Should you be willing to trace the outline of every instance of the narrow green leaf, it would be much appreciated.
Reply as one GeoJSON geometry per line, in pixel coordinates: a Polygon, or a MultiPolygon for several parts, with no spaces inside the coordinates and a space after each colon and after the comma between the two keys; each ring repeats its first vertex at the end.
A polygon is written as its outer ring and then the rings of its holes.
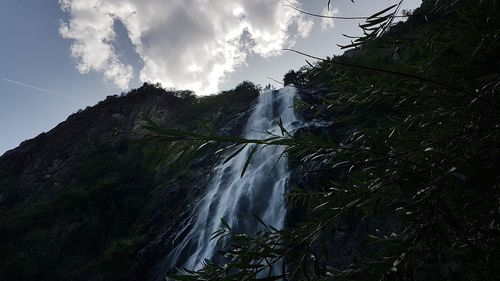
{"type": "Polygon", "coordinates": [[[367,19],[371,19],[379,16],[396,7],[397,6],[399,5],[397,4],[395,4],[391,6],[376,13],[368,17],[370,18],[367,19]]]}
{"type": "Polygon", "coordinates": [[[256,153],[258,149],[258,147],[259,146],[255,145],[250,152],[249,156],[248,156],[241,173],[240,177],[243,177],[253,157],[256,153]]]}
{"type": "Polygon", "coordinates": [[[238,149],[228,157],[224,160],[223,164],[227,163],[229,161],[241,152],[247,145],[248,144],[245,144],[241,146],[242,147],[238,149]]]}
{"type": "Polygon", "coordinates": [[[224,226],[225,227],[229,230],[231,230],[231,228],[227,222],[226,222],[224,218],[219,219],[221,220],[221,222],[224,226]]]}

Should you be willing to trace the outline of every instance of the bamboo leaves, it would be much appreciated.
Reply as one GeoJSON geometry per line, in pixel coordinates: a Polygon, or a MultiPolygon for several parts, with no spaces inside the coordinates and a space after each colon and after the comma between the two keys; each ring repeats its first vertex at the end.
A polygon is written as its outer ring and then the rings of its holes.
{"type": "MultiPolygon", "coordinates": [[[[297,83],[306,88],[307,102],[299,103],[303,112],[315,118],[333,122],[334,131],[326,139],[303,131],[293,137],[281,129],[281,136],[272,136],[260,142],[249,140],[238,143],[257,146],[283,145],[300,166],[299,172],[306,180],[287,195],[293,206],[301,211],[298,220],[285,231],[269,230],[254,237],[234,237],[234,242],[226,251],[234,259],[230,266],[241,280],[255,280],[259,269],[248,265],[274,265],[273,261],[285,256],[288,267],[279,274],[294,280],[413,280],[432,276],[437,280],[494,280],[500,273],[498,269],[500,223],[498,217],[499,180],[498,176],[500,131],[497,58],[499,40],[493,39],[498,33],[498,5],[493,1],[471,2],[467,0],[424,1],[421,14],[430,15],[426,19],[410,17],[409,23],[390,28],[401,3],[386,8],[369,17],[361,27],[366,35],[343,47],[357,47],[351,55],[329,59],[321,59],[316,63],[308,62],[309,67],[298,75],[304,80],[297,83]],[[344,268],[331,268],[331,256],[327,252],[328,247],[341,247],[338,242],[348,236],[346,227],[366,226],[367,240],[363,240],[369,257],[354,261],[344,268]],[[398,58],[392,57],[397,46],[398,58]],[[385,54],[389,41],[390,55],[385,54]],[[371,246],[378,249],[370,253],[371,246]]],[[[225,276],[237,276],[230,272],[218,272],[225,276]]]]}
{"type": "Polygon", "coordinates": [[[379,37],[385,33],[393,22],[399,11],[402,1],[400,3],[388,7],[370,16],[366,20],[366,22],[358,26],[363,30],[364,36],[356,38],[355,40],[351,41],[351,44],[339,46],[343,49],[354,48],[367,43],[369,41],[379,37]]]}

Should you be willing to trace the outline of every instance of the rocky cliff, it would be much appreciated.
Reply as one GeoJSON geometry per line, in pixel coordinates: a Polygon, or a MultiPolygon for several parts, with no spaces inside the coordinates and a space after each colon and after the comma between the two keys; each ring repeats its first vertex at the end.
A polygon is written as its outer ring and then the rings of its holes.
{"type": "Polygon", "coordinates": [[[191,92],[168,92],[155,85],[146,84],[124,96],[110,96],[100,103],[74,114],[50,131],[24,142],[17,148],[6,152],[0,159],[0,238],[3,243],[0,247],[0,280],[148,280],[171,246],[169,242],[193,203],[196,195],[204,188],[214,157],[201,155],[183,171],[173,170],[161,160],[163,146],[141,141],[146,131],[141,130],[144,115],[163,126],[193,130],[211,130],[225,134],[238,135],[258,93],[258,89],[250,83],[243,83],[234,89],[211,97],[195,98],[191,92]]]}

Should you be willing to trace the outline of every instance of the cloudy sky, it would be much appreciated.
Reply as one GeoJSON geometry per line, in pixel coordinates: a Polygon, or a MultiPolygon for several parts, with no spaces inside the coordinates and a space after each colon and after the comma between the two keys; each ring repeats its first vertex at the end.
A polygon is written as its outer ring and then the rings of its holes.
{"type": "MultiPolygon", "coordinates": [[[[294,48],[319,56],[341,54],[337,44],[344,44],[348,41],[342,34],[356,35],[360,33],[357,21],[335,21],[315,18],[301,14],[286,6],[291,5],[316,13],[343,16],[366,16],[399,1],[395,0],[359,0],[354,4],[349,0],[333,0],[330,10],[326,10],[326,0],[73,0],[1,0],[0,13],[0,154],[16,146],[22,141],[49,130],[77,110],[93,104],[111,94],[117,94],[139,86],[145,81],[159,82],[166,87],[195,90],[198,94],[210,94],[233,87],[244,79],[261,84],[273,83],[267,76],[280,80],[286,71],[297,68],[304,64],[304,57],[288,52],[282,52],[283,48],[294,48]]],[[[413,9],[420,4],[421,0],[404,0],[403,9],[413,9]]]]}

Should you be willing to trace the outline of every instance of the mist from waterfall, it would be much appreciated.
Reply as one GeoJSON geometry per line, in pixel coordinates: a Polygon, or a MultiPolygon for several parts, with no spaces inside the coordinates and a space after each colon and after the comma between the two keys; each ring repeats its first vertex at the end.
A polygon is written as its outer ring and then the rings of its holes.
{"type": "MultiPolygon", "coordinates": [[[[255,145],[247,145],[239,154],[227,162],[221,163],[214,169],[214,173],[206,192],[195,208],[190,220],[177,235],[187,234],[183,238],[177,237],[178,244],[169,255],[168,259],[173,267],[175,265],[192,270],[196,270],[201,268],[205,259],[212,259],[217,249],[217,241],[210,239],[213,233],[222,228],[221,217],[227,222],[233,230],[243,233],[251,234],[264,229],[252,215],[260,217],[265,223],[279,229],[284,227],[286,211],[285,193],[290,172],[286,155],[280,157],[284,151],[285,147],[267,146],[254,155],[244,175],[240,176],[246,161],[255,145]]],[[[298,127],[299,123],[293,107],[296,91],[295,87],[286,87],[277,91],[267,90],[260,94],[256,105],[244,128],[242,138],[257,139],[269,137],[266,132],[278,135],[282,134],[277,122],[280,118],[287,131],[292,132],[298,127]]]]}

